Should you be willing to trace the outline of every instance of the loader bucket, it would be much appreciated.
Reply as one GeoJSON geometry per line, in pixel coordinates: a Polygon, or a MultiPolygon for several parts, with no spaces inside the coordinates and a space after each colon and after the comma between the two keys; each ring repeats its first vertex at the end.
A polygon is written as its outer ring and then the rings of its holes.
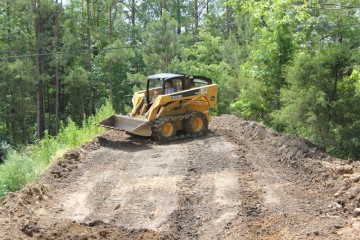
{"type": "Polygon", "coordinates": [[[133,134],[141,136],[151,136],[151,126],[147,123],[149,123],[148,120],[141,119],[120,115],[113,115],[108,118],[100,122],[98,125],[101,126],[108,128],[122,130],[130,133],[133,134]]]}

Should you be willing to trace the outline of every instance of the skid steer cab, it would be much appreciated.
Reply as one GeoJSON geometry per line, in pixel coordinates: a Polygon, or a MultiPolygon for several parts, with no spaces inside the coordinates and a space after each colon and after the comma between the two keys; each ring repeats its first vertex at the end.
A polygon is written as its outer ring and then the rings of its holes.
{"type": "Polygon", "coordinates": [[[212,83],[212,79],[202,76],[194,76],[181,74],[167,73],[162,73],[148,76],[145,90],[139,91],[134,93],[132,100],[133,107],[131,112],[126,115],[113,115],[99,123],[100,126],[126,131],[131,134],[142,136],[148,136],[157,141],[165,142],[183,138],[200,136],[204,134],[208,131],[208,123],[212,120],[208,108],[217,105],[217,85],[212,83]]]}

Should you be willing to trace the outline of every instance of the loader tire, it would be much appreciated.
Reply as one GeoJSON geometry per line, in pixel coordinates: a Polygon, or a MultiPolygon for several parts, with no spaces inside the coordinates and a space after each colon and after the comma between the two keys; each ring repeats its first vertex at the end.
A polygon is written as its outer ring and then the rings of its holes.
{"type": "Polygon", "coordinates": [[[184,130],[186,134],[196,135],[200,135],[204,133],[208,130],[208,122],[206,117],[203,113],[199,112],[197,112],[191,116],[190,117],[190,118],[184,120],[184,130]]]}
{"type": "Polygon", "coordinates": [[[176,123],[176,122],[170,119],[160,117],[153,122],[152,127],[152,137],[157,141],[163,142],[172,141],[177,132],[176,123]]]}

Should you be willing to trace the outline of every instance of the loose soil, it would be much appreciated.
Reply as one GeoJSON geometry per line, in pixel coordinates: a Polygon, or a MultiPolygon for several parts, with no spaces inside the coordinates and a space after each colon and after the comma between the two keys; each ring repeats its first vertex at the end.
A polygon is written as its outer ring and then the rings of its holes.
{"type": "Polygon", "coordinates": [[[211,132],[204,137],[179,141],[160,145],[146,138],[130,136],[118,131],[109,131],[102,136],[78,149],[67,153],[47,170],[36,183],[6,197],[0,210],[0,239],[360,239],[360,163],[337,159],[323,152],[307,141],[290,136],[281,135],[253,122],[246,121],[231,115],[215,116],[209,127],[211,132]]]}

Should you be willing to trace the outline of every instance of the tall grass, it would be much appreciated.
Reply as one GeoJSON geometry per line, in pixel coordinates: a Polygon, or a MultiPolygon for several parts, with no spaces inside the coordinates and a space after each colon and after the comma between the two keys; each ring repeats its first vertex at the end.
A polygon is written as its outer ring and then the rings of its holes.
{"type": "Polygon", "coordinates": [[[0,165],[0,199],[10,192],[16,191],[26,184],[36,181],[37,176],[43,172],[54,159],[57,153],[78,147],[91,140],[96,136],[104,132],[104,128],[96,126],[96,124],[114,113],[114,112],[109,101],[94,115],[84,120],[81,127],[78,127],[69,117],[67,120],[67,125],[62,124],[59,133],[57,137],[52,137],[46,131],[45,137],[36,144],[27,146],[18,150],[11,149],[8,153],[3,164],[0,165]]]}

